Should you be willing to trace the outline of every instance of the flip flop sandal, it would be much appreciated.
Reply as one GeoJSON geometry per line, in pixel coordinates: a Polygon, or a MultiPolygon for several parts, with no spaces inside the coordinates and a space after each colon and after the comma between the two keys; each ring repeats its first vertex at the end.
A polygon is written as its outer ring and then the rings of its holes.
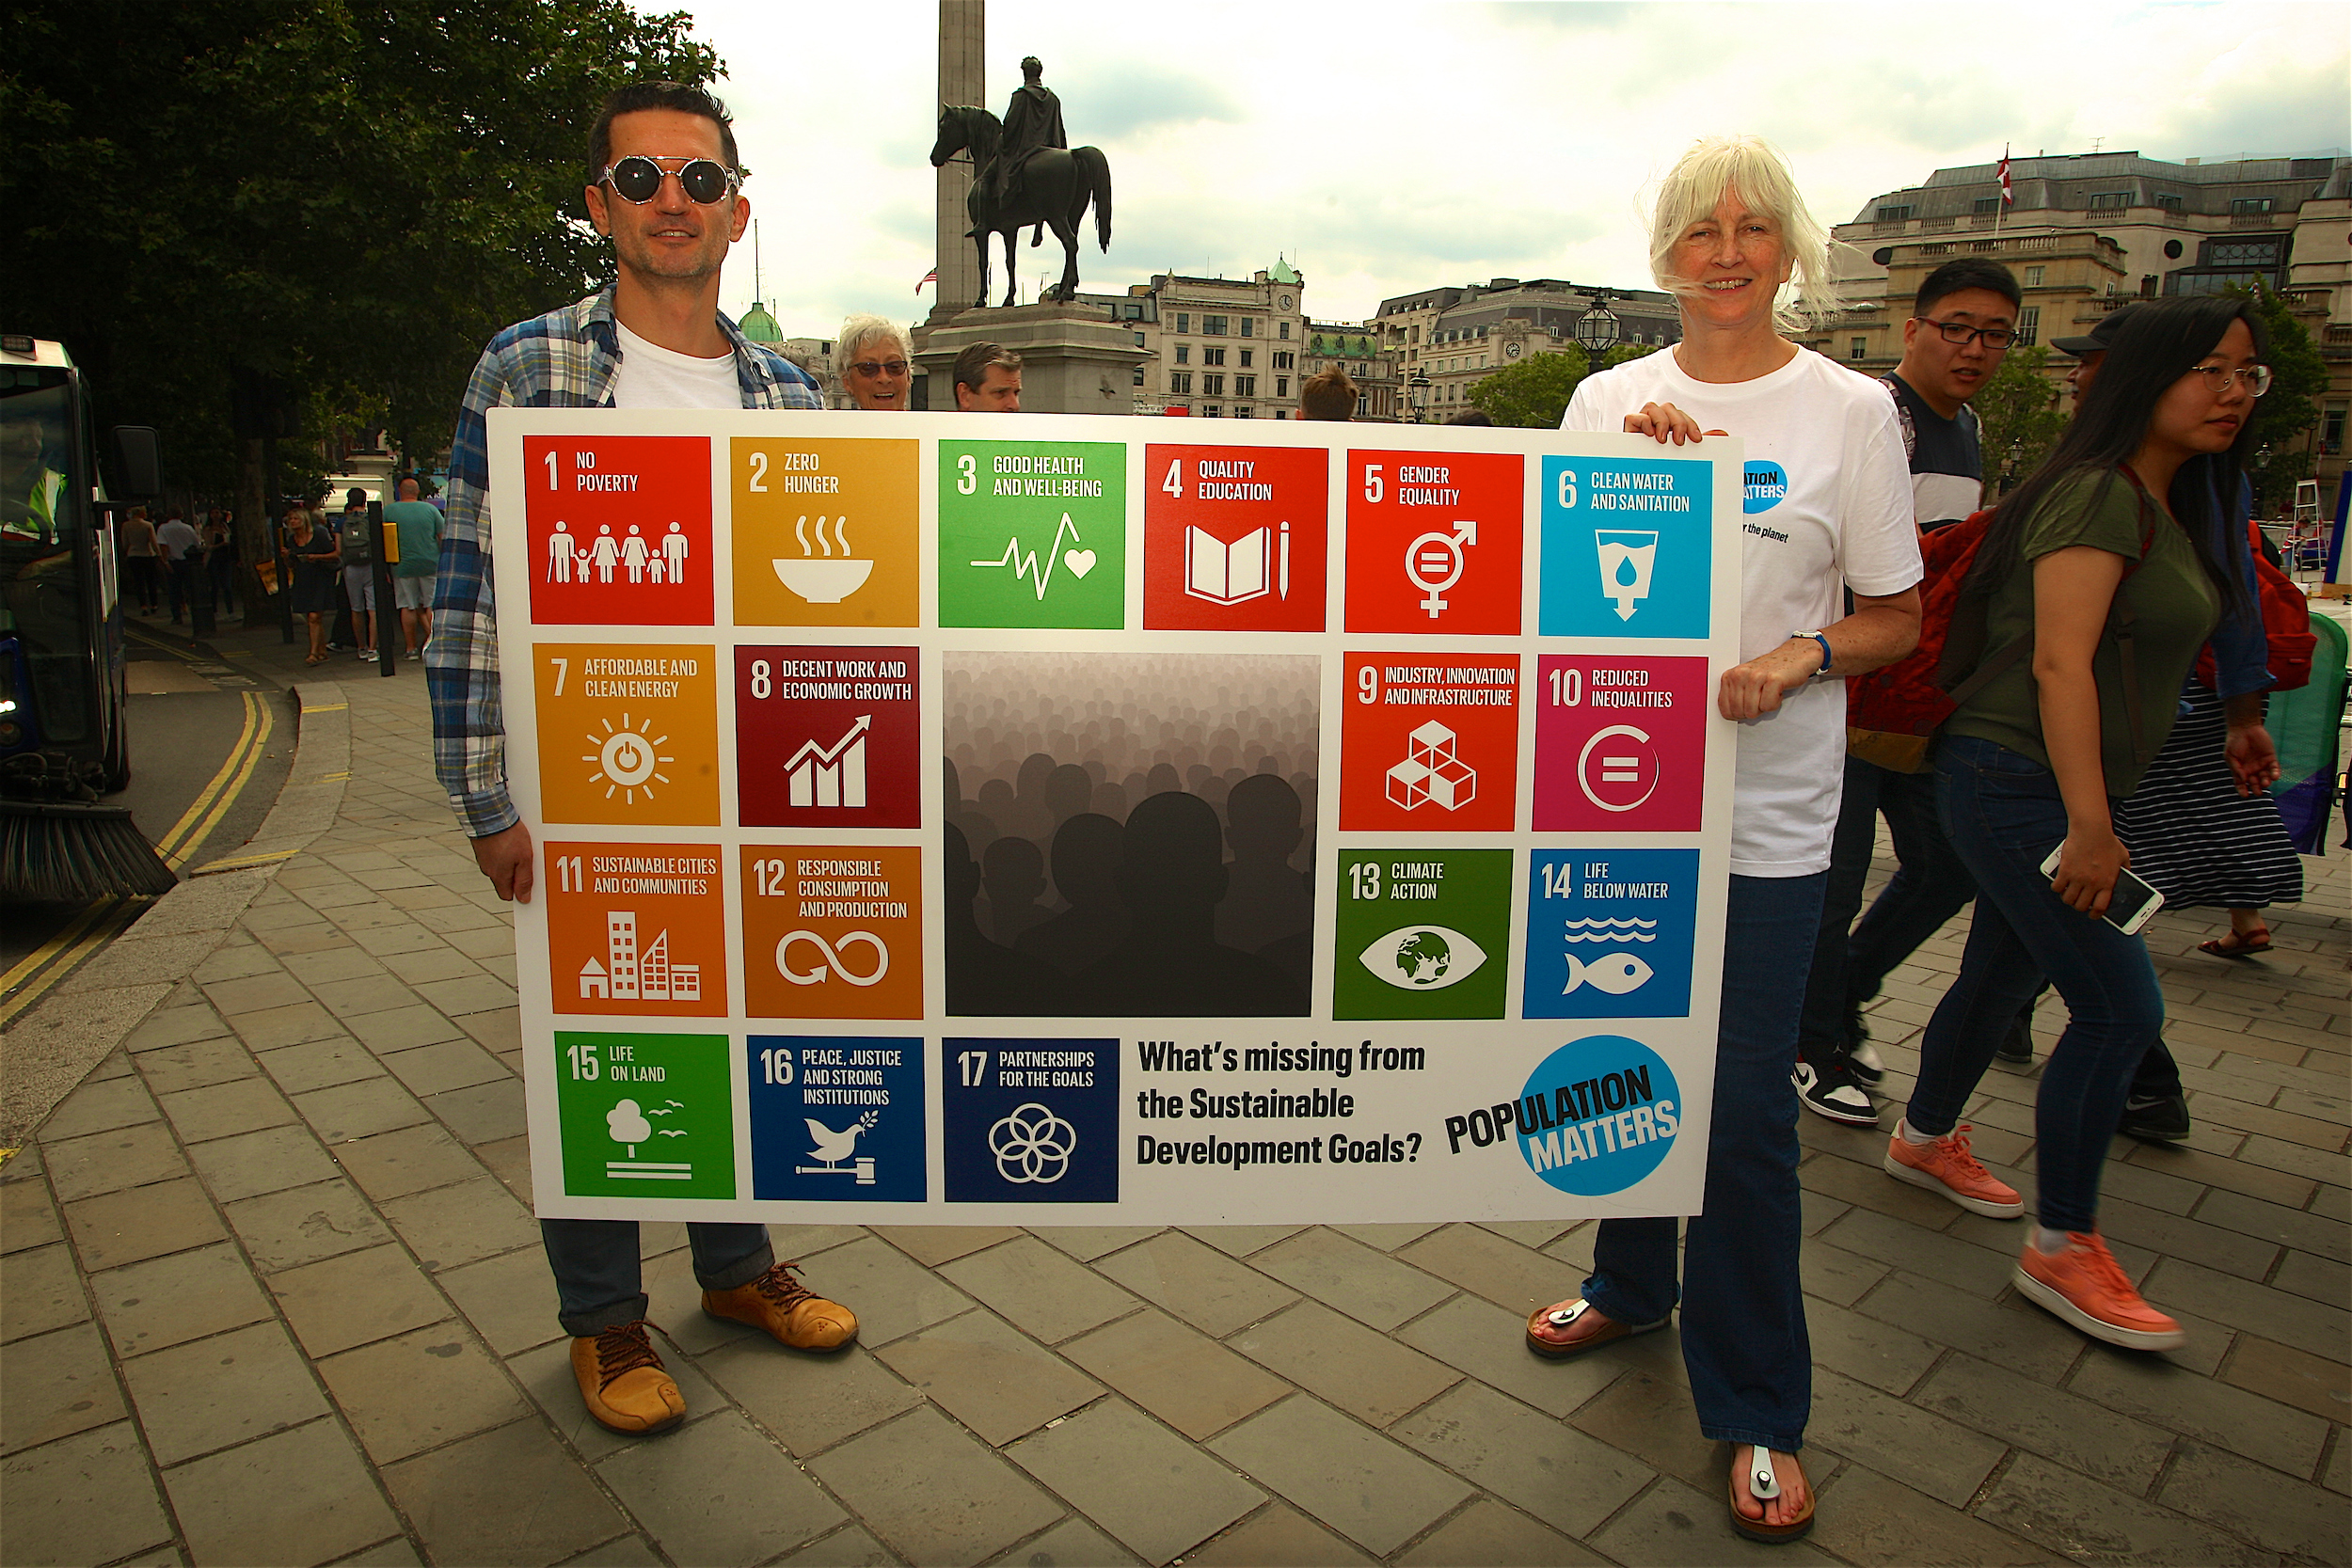
{"type": "Polygon", "coordinates": [[[1751,1461],[1744,1475],[1736,1467],[1730,1478],[1729,1511],[1731,1526],[1741,1537],[1766,1544],[1783,1544],[1795,1541],[1809,1533],[1814,1524],[1814,1500],[1808,1488],[1808,1501],[1803,1514],[1788,1523],[1774,1525],[1743,1516],[1737,1504],[1740,1487],[1745,1484],[1752,1498],[1760,1502],[1780,1497],[1781,1493],[1771,1449],[1760,1444],[1751,1448],[1751,1461]]]}
{"type": "Polygon", "coordinates": [[[2240,938],[2234,930],[2225,938],[2211,939],[2198,944],[2198,951],[2213,956],[2228,958],[2241,958],[2270,950],[2272,944],[2269,930],[2264,926],[2255,936],[2240,938]]]}

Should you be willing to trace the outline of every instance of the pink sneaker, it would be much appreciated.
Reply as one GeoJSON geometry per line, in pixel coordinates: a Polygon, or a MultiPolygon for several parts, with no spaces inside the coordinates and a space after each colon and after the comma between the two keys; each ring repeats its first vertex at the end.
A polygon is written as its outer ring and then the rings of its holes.
{"type": "Polygon", "coordinates": [[[2012,1279],[2022,1293],[2091,1337],[2122,1347],[2148,1351],[2173,1349],[2185,1341],[2178,1323],[2147,1305],[2097,1232],[2068,1232],[2068,1244],[2056,1254],[2043,1254],[2029,1243],[2023,1251],[2012,1279]]]}
{"type": "Polygon", "coordinates": [[[1899,1123],[1882,1164],[1887,1173],[1901,1180],[1939,1194],[1970,1212],[1995,1218],[2020,1217],[2024,1208],[2019,1193],[1995,1178],[1970,1154],[1969,1124],[1961,1124],[1951,1132],[1926,1145],[1909,1143],[1901,1134],[1907,1123],[1899,1123]]]}

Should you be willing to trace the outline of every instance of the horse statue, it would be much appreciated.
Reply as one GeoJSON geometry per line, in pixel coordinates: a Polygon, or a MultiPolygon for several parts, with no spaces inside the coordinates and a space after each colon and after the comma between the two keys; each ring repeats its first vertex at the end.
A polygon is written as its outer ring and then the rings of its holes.
{"type": "Polygon", "coordinates": [[[974,165],[976,179],[966,202],[980,262],[980,292],[975,307],[988,307],[990,288],[990,235],[1001,237],[1008,277],[1007,308],[1016,303],[1015,238],[1019,230],[1035,225],[1051,230],[1065,250],[1065,268],[1060,280],[1043,297],[1063,302],[1074,297],[1078,285],[1077,255],[1079,233],[1089,204],[1095,211],[1099,247],[1106,251],[1111,233],[1111,184],[1105,156],[1095,147],[1039,149],[1022,166],[1019,186],[1001,206],[987,193],[989,182],[979,177],[1001,148],[1002,125],[997,117],[983,106],[944,106],[930,163],[936,168],[961,153],[974,165]]]}

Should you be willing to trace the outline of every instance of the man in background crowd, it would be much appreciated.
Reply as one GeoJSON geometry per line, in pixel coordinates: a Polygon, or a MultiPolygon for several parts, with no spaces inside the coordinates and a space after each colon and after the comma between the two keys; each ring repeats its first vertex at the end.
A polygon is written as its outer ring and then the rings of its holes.
{"type": "Polygon", "coordinates": [[[957,409],[962,411],[1019,412],[1022,387],[1021,356],[993,342],[982,341],[968,345],[956,356],[952,372],[957,409]]]}

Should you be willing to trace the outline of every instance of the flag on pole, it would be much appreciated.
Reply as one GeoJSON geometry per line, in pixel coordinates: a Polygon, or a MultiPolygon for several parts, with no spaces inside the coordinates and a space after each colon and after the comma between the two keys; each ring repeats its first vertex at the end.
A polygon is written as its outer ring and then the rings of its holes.
{"type": "Polygon", "coordinates": [[[914,294],[919,297],[920,290],[927,284],[936,285],[938,275],[935,266],[920,279],[914,288],[914,294]]]}
{"type": "Polygon", "coordinates": [[[1997,166],[1996,176],[2000,190],[2000,199],[2004,206],[2013,204],[2014,199],[2010,173],[2010,160],[2009,149],[2005,143],[2004,152],[1997,166]]]}

